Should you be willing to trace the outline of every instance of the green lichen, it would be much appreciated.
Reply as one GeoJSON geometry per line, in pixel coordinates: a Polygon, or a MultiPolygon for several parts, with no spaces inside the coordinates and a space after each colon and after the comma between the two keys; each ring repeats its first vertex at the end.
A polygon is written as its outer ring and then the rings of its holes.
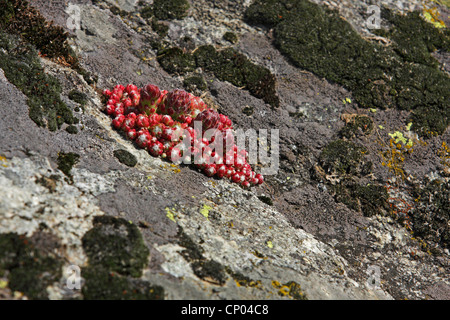
{"type": "Polygon", "coordinates": [[[35,246],[32,239],[24,236],[20,236],[14,233],[8,233],[6,234],[0,234],[0,274],[4,274],[8,270],[8,286],[13,291],[23,292],[29,299],[47,299],[48,295],[46,288],[50,285],[59,280],[62,275],[62,260],[50,252],[45,252],[35,246]]]}
{"type": "Polygon", "coordinates": [[[391,38],[394,43],[394,47],[386,47],[363,39],[346,20],[342,19],[338,13],[305,0],[257,0],[247,9],[246,16],[248,22],[274,28],[274,42],[278,49],[289,58],[293,64],[350,89],[358,105],[367,108],[397,108],[403,110],[413,110],[413,130],[425,136],[430,136],[430,132],[442,133],[449,124],[448,102],[450,98],[450,78],[443,72],[438,69],[436,61],[429,54],[436,49],[449,50],[449,30],[437,29],[423,21],[417,13],[410,13],[406,15],[395,15],[384,9],[382,14],[393,24],[389,31],[379,31],[384,35],[391,38]],[[440,116],[439,122],[432,121],[440,116]],[[432,110],[431,114],[423,111],[432,110]]]}
{"type": "Polygon", "coordinates": [[[109,216],[94,217],[94,227],[83,236],[82,240],[82,244],[89,261],[89,266],[100,266],[112,272],[116,272],[126,276],[141,277],[143,268],[147,265],[147,261],[149,254],[149,250],[144,242],[141,234],[137,226],[121,218],[116,218],[109,216]]]}
{"type": "Polygon", "coordinates": [[[182,19],[187,16],[189,7],[189,2],[186,0],[155,0],[153,4],[153,13],[156,18],[160,20],[165,20],[182,19]]]}
{"type": "Polygon", "coordinates": [[[120,150],[115,150],[113,153],[116,158],[122,163],[130,167],[132,167],[136,166],[137,162],[137,158],[134,155],[127,151],[122,149],[118,149],[120,150]]]}

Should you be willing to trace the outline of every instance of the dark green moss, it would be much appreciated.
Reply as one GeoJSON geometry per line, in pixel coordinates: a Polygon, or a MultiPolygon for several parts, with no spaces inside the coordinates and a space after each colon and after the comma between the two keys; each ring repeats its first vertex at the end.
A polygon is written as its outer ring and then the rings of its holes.
{"type": "Polygon", "coordinates": [[[143,268],[146,267],[149,254],[149,250],[144,242],[141,234],[137,226],[123,219],[109,216],[94,217],[94,227],[84,235],[82,241],[83,247],[88,258],[90,266],[100,266],[110,271],[117,272],[123,275],[128,275],[134,277],[140,277],[142,273],[143,268]]]}
{"type": "Polygon", "coordinates": [[[414,196],[417,200],[414,213],[411,217],[412,227],[414,235],[428,241],[441,244],[445,248],[450,249],[450,182],[445,182],[437,180],[427,181],[424,186],[416,186],[414,190],[414,196]]]}
{"type": "Polygon", "coordinates": [[[253,63],[244,55],[231,48],[218,51],[211,45],[205,45],[195,49],[193,54],[184,52],[181,48],[175,47],[158,50],[158,61],[163,68],[168,72],[174,74],[185,74],[201,67],[204,71],[213,73],[220,81],[227,81],[238,87],[247,89],[254,96],[262,99],[267,103],[275,107],[279,107],[279,99],[276,93],[275,86],[275,77],[269,70],[253,63]]]}
{"type": "Polygon", "coordinates": [[[90,266],[82,269],[81,275],[85,280],[85,284],[82,288],[83,297],[87,300],[160,300],[164,299],[164,290],[161,286],[152,285],[145,281],[134,279],[112,272],[108,269],[101,266],[90,266]]]}
{"type": "Polygon", "coordinates": [[[155,17],[159,20],[165,20],[182,19],[187,16],[189,7],[189,2],[186,0],[155,0],[153,4],[153,13],[155,17]]]}
{"type": "Polygon", "coordinates": [[[50,285],[59,280],[62,275],[61,269],[62,267],[62,261],[51,253],[42,251],[34,245],[32,239],[12,233],[0,234],[0,273],[4,273],[5,270],[9,271],[8,276],[8,285],[11,290],[22,292],[30,299],[48,299],[46,288],[50,285]]]}
{"type": "Polygon", "coordinates": [[[405,15],[398,15],[389,10],[383,9],[381,13],[381,17],[391,23],[393,27],[389,30],[381,29],[374,30],[375,33],[381,36],[389,38],[393,40],[393,47],[396,53],[402,57],[406,61],[438,67],[438,62],[430,54],[439,49],[449,52],[450,46],[449,30],[444,30],[440,31],[431,24],[421,18],[418,10],[405,15]]]}
{"type": "Polygon", "coordinates": [[[27,103],[29,107],[29,117],[39,126],[46,127],[52,131],[59,129],[63,123],[72,124],[74,120],[72,110],[60,99],[61,88],[60,84],[56,78],[45,73],[43,68],[40,63],[38,55],[34,48],[21,41],[16,37],[5,34],[0,31],[0,67],[4,72],[7,79],[22,91],[28,98],[27,103]]]}
{"type": "Polygon", "coordinates": [[[42,15],[25,0],[3,0],[1,6],[0,21],[0,26],[4,31],[18,35],[38,49],[42,55],[52,58],[62,58],[68,63],[73,66],[78,66],[79,62],[67,42],[68,34],[62,27],[56,26],[51,22],[46,21],[42,15]]]}
{"type": "Polygon", "coordinates": [[[192,55],[183,52],[183,50],[177,47],[165,49],[158,51],[158,61],[163,69],[170,73],[175,74],[184,74],[193,71],[195,68],[195,61],[192,55]]]}
{"type": "Polygon", "coordinates": [[[271,206],[273,205],[273,201],[270,197],[261,195],[262,196],[258,196],[259,201],[260,200],[266,204],[271,206]]]}
{"type": "Polygon", "coordinates": [[[249,116],[253,115],[254,111],[254,107],[249,106],[245,106],[242,110],[242,111],[245,115],[249,116]]]}
{"type": "Polygon", "coordinates": [[[223,36],[224,40],[231,42],[233,44],[237,43],[239,39],[238,40],[238,36],[235,33],[231,32],[226,32],[223,36]]]}
{"type": "Polygon", "coordinates": [[[153,10],[152,6],[147,6],[143,8],[142,8],[140,12],[141,17],[145,19],[151,19],[149,18],[153,17],[153,10]]]}
{"type": "Polygon", "coordinates": [[[423,106],[425,107],[420,107],[414,110],[410,120],[413,124],[411,129],[417,132],[422,136],[427,137],[431,137],[439,133],[444,132],[448,125],[448,119],[450,119],[450,107],[444,110],[446,116],[443,116],[442,112],[435,107],[431,107],[423,106]]]}
{"type": "Polygon", "coordinates": [[[76,126],[72,125],[69,126],[65,129],[68,133],[73,134],[77,134],[78,132],[78,128],[76,126]]]}
{"type": "Polygon", "coordinates": [[[194,55],[196,61],[197,67],[202,67],[205,71],[212,72],[220,81],[227,81],[238,87],[246,88],[254,96],[262,99],[267,103],[275,107],[279,107],[279,99],[275,90],[275,76],[267,69],[251,62],[246,56],[232,48],[228,48],[217,52],[214,47],[210,45],[200,46],[195,50],[194,55]]]}
{"type": "Polygon", "coordinates": [[[406,15],[395,15],[384,9],[383,14],[392,24],[391,30],[379,32],[394,41],[394,47],[384,47],[361,38],[348,22],[341,18],[337,12],[329,10],[306,0],[255,0],[246,12],[247,22],[273,27],[275,44],[281,52],[287,56],[294,65],[312,72],[331,81],[342,85],[351,90],[355,99],[362,107],[373,108],[396,108],[404,110],[418,110],[415,115],[417,122],[413,129],[422,134],[429,131],[442,133],[449,124],[448,103],[450,96],[450,78],[437,68],[437,63],[429,54],[435,49],[449,50],[449,30],[440,31],[423,21],[417,12],[406,15]],[[440,115],[442,121],[435,123],[422,111],[425,107],[434,110],[435,114],[440,115]],[[426,124],[429,128],[423,128],[421,124],[426,124]]]}
{"type": "Polygon", "coordinates": [[[389,212],[388,195],[385,187],[377,185],[369,185],[365,186],[354,184],[347,184],[343,183],[334,186],[330,186],[334,193],[336,201],[343,203],[348,207],[356,211],[361,212],[366,216],[372,216],[378,214],[383,215],[389,212]]]}
{"type": "Polygon", "coordinates": [[[367,135],[371,133],[373,129],[373,121],[370,117],[366,116],[356,116],[356,117],[348,122],[339,132],[340,136],[348,139],[352,139],[354,137],[360,132],[361,132],[365,135],[367,135]]]}
{"type": "Polygon", "coordinates": [[[80,67],[76,69],[79,74],[82,75],[83,79],[90,85],[91,85],[97,82],[98,80],[98,76],[94,75],[90,72],[80,67]]]}
{"type": "Polygon", "coordinates": [[[116,158],[122,163],[130,167],[134,167],[137,163],[137,159],[134,155],[127,151],[122,149],[118,149],[120,150],[115,150],[113,153],[116,158]]]}
{"type": "Polygon", "coordinates": [[[86,105],[87,101],[88,103],[88,98],[86,94],[74,89],[69,92],[68,98],[80,104],[81,105],[86,105]]]}
{"type": "Polygon", "coordinates": [[[219,285],[224,285],[227,279],[227,276],[225,272],[225,268],[219,263],[213,260],[197,260],[199,261],[194,261],[191,265],[193,271],[196,276],[203,280],[219,285]]]}
{"type": "Polygon", "coordinates": [[[163,38],[167,35],[169,30],[169,26],[161,22],[159,22],[155,19],[153,19],[151,23],[151,26],[154,32],[155,31],[159,36],[159,37],[163,38]]]}
{"type": "Polygon", "coordinates": [[[60,153],[59,152],[57,161],[58,167],[58,169],[62,171],[68,178],[72,180],[71,170],[73,166],[77,163],[78,163],[80,156],[77,154],[71,152],[69,153],[60,153]]]}
{"type": "Polygon", "coordinates": [[[189,77],[184,80],[183,85],[187,91],[192,92],[200,91],[204,91],[207,89],[207,85],[206,81],[203,76],[199,75],[194,75],[189,77]]]}
{"type": "Polygon", "coordinates": [[[230,267],[225,267],[225,271],[240,285],[238,286],[251,287],[257,287],[260,283],[260,281],[256,281],[242,274],[243,273],[233,271],[230,267]]]}
{"type": "Polygon", "coordinates": [[[367,152],[365,148],[351,142],[342,140],[337,140],[329,143],[322,151],[319,158],[319,164],[327,174],[335,174],[339,176],[352,175],[360,173],[362,169],[362,160],[365,153],[367,152]]]}
{"type": "Polygon", "coordinates": [[[224,266],[217,262],[213,260],[208,260],[203,256],[204,250],[198,245],[185,233],[180,226],[178,233],[178,241],[179,245],[185,248],[181,253],[185,260],[191,263],[191,266],[194,273],[197,276],[201,279],[218,285],[222,285],[227,281],[227,277],[224,266]]]}
{"type": "Polygon", "coordinates": [[[204,259],[203,254],[204,253],[203,249],[199,246],[185,233],[181,227],[180,226],[178,233],[178,241],[179,245],[185,248],[181,253],[185,260],[190,262],[193,261],[198,260],[202,260],[204,259]]]}

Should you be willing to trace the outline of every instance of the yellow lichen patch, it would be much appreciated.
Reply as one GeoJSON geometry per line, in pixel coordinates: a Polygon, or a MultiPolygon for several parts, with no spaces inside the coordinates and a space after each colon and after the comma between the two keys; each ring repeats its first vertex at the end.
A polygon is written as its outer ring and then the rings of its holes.
{"type": "Polygon", "coordinates": [[[267,245],[269,248],[273,248],[273,244],[272,241],[267,241],[267,245]]]}
{"type": "Polygon", "coordinates": [[[237,287],[249,287],[258,288],[261,286],[261,282],[260,280],[254,281],[255,280],[239,279],[235,279],[235,284],[236,282],[237,287]]]}
{"type": "Polygon", "coordinates": [[[7,159],[5,157],[1,156],[0,157],[0,165],[4,167],[7,167],[7,159]]]}
{"type": "Polygon", "coordinates": [[[8,282],[4,280],[0,280],[0,289],[4,289],[8,286],[8,282]]]}
{"type": "Polygon", "coordinates": [[[426,21],[432,24],[437,28],[446,28],[446,24],[440,18],[439,20],[440,13],[436,7],[432,8],[426,9],[423,10],[423,15],[426,21]]]}
{"type": "Polygon", "coordinates": [[[174,222],[176,222],[175,217],[175,215],[173,209],[171,209],[167,207],[165,208],[166,214],[166,215],[168,218],[174,222]]]}
{"type": "Polygon", "coordinates": [[[200,209],[200,213],[206,218],[208,219],[210,210],[214,209],[213,208],[205,204],[204,204],[202,208],[200,209]]]}
{"type": "Polygon", "coordinates": [[[450,167],[450,148],[444,140],[440,149],[438,149],[437,154],[440,158],[441,159],[440,163],[443,165],[447,167],[450,167]]]}
{"type": "Polygon", "coordinates": [[[301,288],[299,284],[293,281],[287,282],[289,283],[282,284],[278,281],[274,280],[273,282],[272,280],[272,286],[279,291],[277,292],[280,296],[287,297],[297,300],[303,300],[307,299],[301,288]]]}
{"type": "Polygon", "coordinates": [[[398,148],[399,144],[396,143],[394,139],[390,138],[389,149],[381,153],[384,160],[382,163],[382,165],[387,167],[391,173],[402,180],[404,180],[406,176],[403,167],[403,163],[405,159],[405,155],[402,150],[400,144],[400,148],[398,148]]]}

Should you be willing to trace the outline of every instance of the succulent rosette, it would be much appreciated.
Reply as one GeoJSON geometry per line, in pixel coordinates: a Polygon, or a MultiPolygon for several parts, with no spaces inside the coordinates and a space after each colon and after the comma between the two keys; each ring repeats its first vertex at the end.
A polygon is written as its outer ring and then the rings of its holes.
{"type": "Polygon", "coordinates": [[[102,92],[107,98],[105,112],[112,117],[112,126],[118,130],[124,131],[127,138],[134,141],[138,147],[145,149],[154,157],[160,157],[176,163],[192,164],[208,177],[225,178],[246,188],[263,183],[264,179],[262,175],[254,172],[247,161],[248,155],[245,150],[239,150],[234,141],[232,121],[226,116],[208,107],[202,99],[180,89],[171,91],[161,90],[153,84],[149,84],[140,89],[131,83],[126,86],[120,85],[115,86],[112,91],[107,89],[102,92]],[[213,128],[215,134],[209,135],[204,134],[213,128]],[[201,124],[201,130],[196,130],[196,122],[201,124]]]}

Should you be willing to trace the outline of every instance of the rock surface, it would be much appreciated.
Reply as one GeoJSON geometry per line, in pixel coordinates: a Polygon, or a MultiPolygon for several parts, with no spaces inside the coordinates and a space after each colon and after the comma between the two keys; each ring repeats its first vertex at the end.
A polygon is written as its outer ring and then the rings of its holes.
{"type": "MultiPolygon", "coordinates": [[[[448,230],[449,212],[448,200],[436,196],[429,181],[437,181],[448,194],[449,155],[444,146],[450,142],[450,131],[423,140],[406,128],[409,112],[395,109],[369,111],[352,102],[352,91],[294,66],[274,46],[271,30],[246,23],[244,13],[252,1],[189,1],[190,7],[185,18],[158,22],[169,27],[163,38],[154,31],[155,25],[140,13],[151,1],[101,1],[80,0],[70,2],[80,10],[80,28],[70,29],[71,13],[63,1],[29,1],[45,17],[70,32],[70,44],[84,68],[98,80],[90,85],[75,69],[41,57],[45,72],[57,78],[62,88],[61,98],[79,119],[76,135],[61,129],[53,131],[37,126],[28,116],[27,97],[0,71],[0,273],[0,298],[226,299],[450,299],[450,263],[448,230]],[[170,74],[160,66],[155,41],[190,51],[202,45],[211,44],[220,49],[230,46],[275,75],[280,107],[274,108],[249,92],[200,69],[192,71],[206,79],[205,101],[230,117],[237,129],[280,129],[280,166],[276,175],[267,176],[265,185],[246,190],[225,180],[211,179],[189,167],[173,165],[138,149],[111,126],[110,119],[103,111],[101,90],[120,84],[134,83],[139,86],[151,83],[168,90],[179,88],[190,74],[170,74]],[[61,272],[37,289],[11,281],[20,268],[9,260],[28,256],[36,252],[45,259],[53,259],[61,272]],[[405,176],[403,180],[386,163],[396,155],[390,145],[390,137],[398,131],[416,141],[413,152],[405,153],[400,168],[405,176]],[[434,213],[428,224],[440,221],[433,237],[428,229],[422,238],[409,223],[411,216],[417,218],[431,207],[434,213]],[[350,162],[351,153],[326,154],[336,140],[365,147],[363,154],[350,162]],[[367,134],[355,124],[352,138],[341,138],[342,129],[353,123],[354,114],[369,116],[374,128],[367,134]],[[81,271],[82,289],[70,289],[66,286],[73,278],[67,269],[74,265],[81,271]],[[66,174],[61,169],[62,155],[78,155],[66,174]],[[68,98],[73,89],[83,93],[86,98],[83,105],[68,98]],[[133,165],[126,165],[116,157],[124,152],[131,154],[133,165]],[[234,44],[222,37],[227,32],[236,33],[238,41],[234,44]],[[343,173],[338,170],[346,165],[360,169],[343,173]],[[371,185],[383,189],[373,195],[371,185]]],[[[367,5],[358,1],[313,1],[333,7],[364,37],[374,36],[365,25],[367,5]]],[[[420,10],[422,1],[409,1],[402,11],[420,10]]],[[[450,63],[447,52],[439,52],[442,68],[450,63]]],[[[383,5],[394,9],[394,1],[381,1],[383,5]]],[[[445,6],[439,6],[440,12],[449,12],[445,6]]]]}

